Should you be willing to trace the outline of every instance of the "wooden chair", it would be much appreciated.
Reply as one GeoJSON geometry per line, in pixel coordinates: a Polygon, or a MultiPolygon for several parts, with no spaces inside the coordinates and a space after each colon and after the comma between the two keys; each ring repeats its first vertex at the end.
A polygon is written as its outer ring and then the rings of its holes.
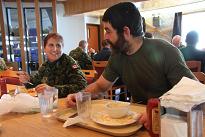
{"type": "Polygon", "coordinates": [[[193,73],[196,77],[201,83],[205,84],[205,74],[202,72],[193,72],[193,73]]]}
{"type": "Polygon", "coordinates": [[[82,71],[85,75],[87,83],[90,84],[94,82],[96,78],[97,72],[94,70],[82,70],[82,71]]]}
{"type": "Polygon", "coordinates": [[[6,84],[20,85],[21,83],[19,79],[19,76],[17,75],[17,71],[9,70],[10,69],[3,71],[0,72],[0,77],[5,79],[6,80],[6,84]]]}
{"type": "Polygon", "coordinates": [[[200,72],[201,70],[201,61],[196,61],[192,60],[194,61],[186,61],[186,64],[191,71],[194,72],[200,72]]]}
{"type": "Polygon", "coordinates": [[[12,77],[19,78],[18,74],[17,76],[17,71],[9,70],[9,69],[4,71],[0,71],[0,77],[12,77]]]}
{"type": "MultiPolygon", "coordinates": [[[[108,61],[93,61],[92,63],[95,70],[96,70],[97,74],[97,78],[99,78],[103,72],[105,68],[107,65],[108,61]]],[[[118,90],[116,89],[121,89],[121,92],[123,88],[124,91],[127,91],[127,89],[125,85],[124,84],[122,85],[114,85],[108,90],[109,98],[110,99],[111,99],[116,95],[113,95],[113,91],[118,90]]],[[[125,98],[127,98],[127,94],[125,92],[125,98]]]]}
{"type": "Polygon", "coordinates": [[[103,72],[105,68],[107,65],[108,61],[93,61],[92,63],[95,70],[96,70],[97,74],[97,78],[99,78],[103,72]]]}

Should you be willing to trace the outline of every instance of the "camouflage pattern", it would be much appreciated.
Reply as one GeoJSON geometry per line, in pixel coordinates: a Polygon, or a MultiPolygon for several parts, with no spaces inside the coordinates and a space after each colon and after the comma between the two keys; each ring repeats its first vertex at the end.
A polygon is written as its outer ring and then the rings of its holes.
{"type": "Polygon", "coordinates": [[[70,56],[74,58],[79,64],[82,70],[83,69],[88,69],[86,70],[90,69],[93,69],[92,64],[92,60],[90,56],[86,53],[79,47],[77,47],[77,48],[71,51],[69,55],[70,56]]]}
{"type": "Polygon", "coordinates": [[[3,58],[0,58],[0,71],[8,69],[7,68],[7,67],[3,58]]]}
{"type": "Polygon", "coordinates": [[[79,66],[73,58],[65,54],[63,54],[57,61],[53,62],[48,62],[48,61],[42,64],[38,71],[39,72],[32,76],[31,75],[31,80],[30,80],[36,87],[38,84],[45,83],[50,86],[56,87],[59,91],[59,97],[66,97],[68,94],[73,93],[74,93],[83,89],[87,86],[87,83],[84,75],[79,66]]]}

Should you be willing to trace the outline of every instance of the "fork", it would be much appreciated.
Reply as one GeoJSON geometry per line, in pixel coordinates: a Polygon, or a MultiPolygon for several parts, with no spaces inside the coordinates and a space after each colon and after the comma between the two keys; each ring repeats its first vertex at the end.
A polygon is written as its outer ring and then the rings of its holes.
{"type": "Polygon", "coordinates": [[[17,86],[14,92],[14,100],[16,96],[18,94],[20,94],[19,86],[17,86]]]}
{"type": "Polygon", "coordinates": [[[34,84],[28,81],[23,84],[29,84],[33,86],[34,84]]]}

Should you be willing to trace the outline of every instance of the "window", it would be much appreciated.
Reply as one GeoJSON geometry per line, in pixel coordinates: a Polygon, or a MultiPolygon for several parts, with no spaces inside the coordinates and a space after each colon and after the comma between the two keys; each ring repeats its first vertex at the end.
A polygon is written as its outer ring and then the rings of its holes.
{"type": "Polygon", "coordinates": [[[204,28],[205,20],[203,19],[205,16],[205,12],[198,12],[198,13],[183,15],[182,20],[182,41],[185,46],[186,44],[186,42],[185,41],[187,33],[193,30],[197,32],[198,32],[199,37],[199,41],[196,47],[198,49],[205,49],[205,45],[203,39],[204,35],[205,37],[205,32],[204,28]]]}

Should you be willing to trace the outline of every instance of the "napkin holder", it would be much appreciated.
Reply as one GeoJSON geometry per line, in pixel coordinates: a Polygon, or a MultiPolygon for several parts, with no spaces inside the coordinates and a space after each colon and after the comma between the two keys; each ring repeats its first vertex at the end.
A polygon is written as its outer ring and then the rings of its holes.
{"type": "Polygon", "coordinates": [[[167,108],[160,106],[161,109],[160,110],[162,115],[160,115],[160,120],[164,114],[169,114],[174,115],[180,117],[184,117],[187,124],[187,133],[188,137],[203,137],[203,114],[204,110],[202,109],[205,109],[205,103],[203,103],[198,105],[197,105],[193,107],[192,108],[189,112],[184,112],[180,110],[178,110],[174,108],[167,108]]]}

